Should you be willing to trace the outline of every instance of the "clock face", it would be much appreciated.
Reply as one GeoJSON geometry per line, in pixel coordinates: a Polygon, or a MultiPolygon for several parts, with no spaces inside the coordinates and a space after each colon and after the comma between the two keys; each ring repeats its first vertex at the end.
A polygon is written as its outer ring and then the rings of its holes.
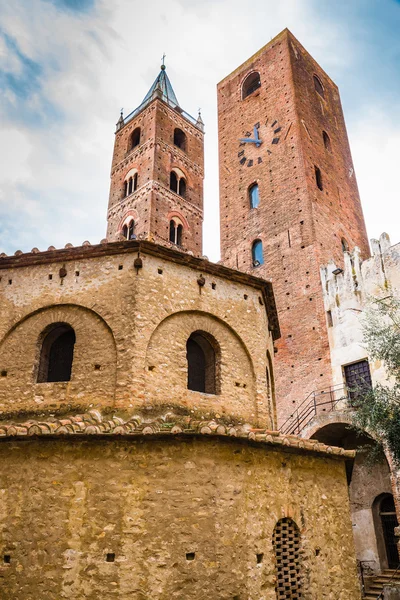
{"type": "Polygon", "coordinates": [[[238,157],[240,165],[244,166],[251,167],[255,164],[261,164],[266,156],[273,154],[269,146],[278,144],[280,140],[279,133],[283,130],[276,119],[269,125],[268,118],[263,126],[258,121],[253,127],[253,132],[246,131],[243,138],[240,138],[239,143],[240,148],[238,152],[238,157]]]}

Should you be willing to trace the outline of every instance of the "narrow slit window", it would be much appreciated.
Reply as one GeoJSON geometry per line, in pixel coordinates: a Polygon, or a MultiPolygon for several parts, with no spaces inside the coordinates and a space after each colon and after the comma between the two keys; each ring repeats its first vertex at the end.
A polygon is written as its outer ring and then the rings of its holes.
{"type": "Polygon", "coordinates": [[[325,98],[325,95],[324,88],[320,79],[315,75],[313,77],[314,83],[314,87],[317,93],[323,98],[325,98]]]}
{"type": "Polygon", "coordinates": [[[254,267],[258,267],[264,263],[263,252],[263,248],[262,241],[260,240],[256,240],[253,242],[252,249],[252,263],[254,267]]]}
{"type": "Polygon", "coordinates": [[[326,131],[323,131],[322,135],[325,149],[329,152],[331,152],[331,143],[330,138],[326,131]]]}
{"type": "Polygon", "coordinates": [[[259,205],[259,190],[258,185],[259,184],[255,183],[249,187],[249,192],[250,208],[257,208],[259,205]]]}
{"type": "Polygon", "coordinates": [[[315,171],[315,178],[318,189],[322,191],[323,189],[322,174],[320,169],[316,166],[314,167],[315,171]]]}

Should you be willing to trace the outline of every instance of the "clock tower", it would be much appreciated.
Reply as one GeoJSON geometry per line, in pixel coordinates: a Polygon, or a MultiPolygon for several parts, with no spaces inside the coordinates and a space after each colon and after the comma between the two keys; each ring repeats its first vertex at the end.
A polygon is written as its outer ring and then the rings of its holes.
{"type": "Polygon", "coordinates": [[[331,259],[343,266],[343,253],[358,246],[365,258],[370,253],[359,195],[337,86],[313,59],[290,32],[286,29],[226,78],[218,85],[221,245],[222,262],[230,267],[272,280],[278,309],[282,336],[276,343],[275,376],[278,424],[282,424],[296,406],[311,392],[329,388],[332,382],[328,334],[330,317],[324,311],[319,267],[331,259]]]}
{"type": "Polygon", "coordinates": [[[107,240],[114,241],[125,239],[148,238],[157,243],[192,252],[197,256],[202,254],[203,191],[204,165],[204,125],[200,115],[195,119],[183,110],[179,104],[163,64],[159,74],[141,104],[125,118],[121,115],[117,125],[111,171],[111,180],[108,213],[107,240]]]}

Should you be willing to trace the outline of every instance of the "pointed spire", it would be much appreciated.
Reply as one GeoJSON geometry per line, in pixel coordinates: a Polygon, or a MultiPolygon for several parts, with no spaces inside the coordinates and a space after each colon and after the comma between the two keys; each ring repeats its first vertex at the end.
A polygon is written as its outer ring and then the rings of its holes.
{"type": "Polygon", "coordinates": [[[118,131],[123,127],[124,123],[123,113],[123,109],[121,109],[120,114],[119,120],[118,121],[116,125],[116,130],[118,131]]]}
{"type": "Polygon", "coordinates": [[[178,107],[179,103],[177,99],[167,74],[164,60],[166,55],[164,54],[162,59],[162,63],[160,72],[150,89],[143,100],[142,105],[152,100],[157,97],[163,100],[174,108],[178,107]]]}
{"type": "Polygon", "coordinates": [[[202,131],[204,131],[204,123],[201,116],[201,110],[199,107],[197,120],[196,122],[196,126],[202,131]]]}

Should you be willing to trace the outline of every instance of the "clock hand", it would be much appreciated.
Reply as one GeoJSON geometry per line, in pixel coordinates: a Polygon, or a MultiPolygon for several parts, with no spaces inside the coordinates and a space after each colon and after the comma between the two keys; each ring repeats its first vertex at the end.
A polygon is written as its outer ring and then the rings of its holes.
{"type": "Polygon", "coordinates": [[[260,141],[256,139],[248,138],[243,138],[238,141],[245,143],[255,143],[259,145],[260,143],[260,141]]]}

